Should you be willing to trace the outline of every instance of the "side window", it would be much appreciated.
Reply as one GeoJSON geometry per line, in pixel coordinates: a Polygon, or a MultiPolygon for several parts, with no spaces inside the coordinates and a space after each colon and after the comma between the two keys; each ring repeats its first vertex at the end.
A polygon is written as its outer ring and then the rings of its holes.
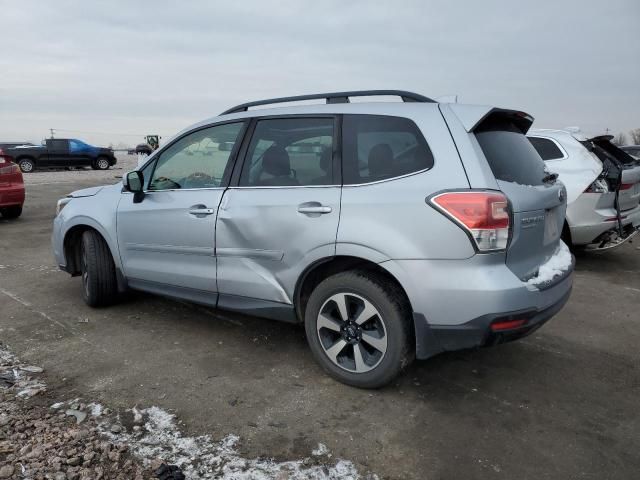
{"type": "Polygon", "coordinates": [[[84,151],[88,150],[88,145],[84,143],[77,140],[69,140],[69,149],[71,153],[81,152],[84,151]]]}
{"type": "Polygon", "coordinates": [[[64,151],[68,149],[69,145],[69,141],[68,140],[64,140],[52,139],[54,140],[49,140],[47,144],[48,148],[57,151],[64,151]]]}
{"type": "Polygon", "coordinates": [[[240,186],[286,186],[329,185],[333,184],[333,164],[332,159],[334,131],[334,118],[288,118],[286,119],[270,119],[258,121],[247,152],[240,180],[240,186]]]}
{"type": "Polygon", "coordinates": [[[392,178],[431,168],[434,162],[433,156],[427,143],[415,123],[408,119],[399,117],[364,115],[345,115],[343,122],[343,166],[344,184],[359,184],[392,178]]]}
{"type": "Polygon", "coordinates": [[[560,159],[564,157],[563,153],[554,141],[546,138],[536,137],[528,137],[529,140],[539,154],[543,160],[549,160],[560,159]]]}
{"type": "Polygon", "coordinates": [[[148,185],[148,191],[175,189],[211,188],[221,186],[223,177],[231,156],[232,148],[228,148],[229,144],[234,145],[242,130],[243,123],[234,123],[210,127],[196,131],[182,138],[161,152],[148,185]]]}

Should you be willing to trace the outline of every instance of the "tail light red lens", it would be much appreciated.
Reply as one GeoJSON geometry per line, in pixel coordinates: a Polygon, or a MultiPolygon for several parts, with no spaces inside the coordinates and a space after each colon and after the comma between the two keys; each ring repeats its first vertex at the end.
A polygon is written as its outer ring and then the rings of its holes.
{"type": "Polygon", "coordinates": [[[489,192],[463,191],[461,192],[448,192],[440,194],[432,198],[431,202],[435,207],[454,221],[469,233],[480,251],[492,251],[506,249],[509,237],[510,218],[508,201],[505,195],[499,192],[489,192]]]}
{"type": "Polygon", "coordinates": [[[630,189],[635,185],[630,183],[626,184],[624,183],[620,185],[620,190],[626,190],[630,189]]]}
{"type": "Polygon", "coordinates": [[[0,174],[9,174],[19,172],[19,168],[17,164],[13,163],[13,158],[6,155],[2,155],[2,151],[0,148],[0,174]]]}

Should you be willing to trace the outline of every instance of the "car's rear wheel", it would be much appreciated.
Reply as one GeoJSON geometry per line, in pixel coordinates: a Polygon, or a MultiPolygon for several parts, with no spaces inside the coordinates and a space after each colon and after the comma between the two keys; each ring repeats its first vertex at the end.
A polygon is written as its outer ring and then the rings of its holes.
{"type": "Polygon", "coordinates": [[[20,169],[23,173],[28,173],[32,172],[35,168],[35,163],[32,159],[28,158],[23,158],[18,161],[18,165],[20,169]]]}
{"type": "Polygon", "coordinates": [[[22,213],[23,206],[12,206],[11,207],[7,207],[0,209],[0,214],[5,218],[10,219],[14,219],[19,217],[22,213]]]}
{"type": "Polygon", "coordinates": [[[110,165],[108,159],[104,157],[99,157],[95,162],[95,167],[99,170],[105,170],[109,169],[110,165]]]}
{"type": "Polygon", "coordinates": [[[105,241],[96,231],[88,230],[83,233],[82,238],[80,255],[83,292],[83,298],[88,305],[94,307],[109,305],[115,301],[117,297],[117,287],[115,267],[109,248],[105,241]]]}
{"type": "Polygon", "coordinates": [[[374,272],[349,271],[336,274],[322,281],[311,294],[305,311],[305,325],[306,335],[314,357],[331,376],[344,383],[362,388],[379,388],[391,382],[416,356],[413,348],[410,309],[403,293],[396,285],[374,272]]]}

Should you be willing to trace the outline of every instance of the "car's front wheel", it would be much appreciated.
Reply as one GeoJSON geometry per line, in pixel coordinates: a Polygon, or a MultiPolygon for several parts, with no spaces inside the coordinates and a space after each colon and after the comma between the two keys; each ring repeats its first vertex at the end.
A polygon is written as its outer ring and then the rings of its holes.
{"type": "Polygon", "coordinates": [[[94,307],[109,305],[115,301],[117,297],[117,287],[115,267],[109,248],[105,241],[96,231],[88,230],[83,233],[82,238],[80,255],[81,265],[81,271],[83,290],[83,298],[88,305],[94,307]]]}
{"type": "Polygon", "coordinates": [[[94,164],[96,169],[101,170],[105,170],[109,169],[110,165],[108,159],[104,157],[101,157],[96,160],[94,164]]]}
{"type": "Polygon", "coordinates": [[[413,347],[410,309],[403,293],[396,285],[384,277],[373,272],[361,271],[347,271],[331,276],[320,283],[312,293],[306,306],[305,319],[306,335],[314,357],[331,376],[344,383],[361,388],[379,388],[391,382],[415,357],[415,351],[413,347]]]}

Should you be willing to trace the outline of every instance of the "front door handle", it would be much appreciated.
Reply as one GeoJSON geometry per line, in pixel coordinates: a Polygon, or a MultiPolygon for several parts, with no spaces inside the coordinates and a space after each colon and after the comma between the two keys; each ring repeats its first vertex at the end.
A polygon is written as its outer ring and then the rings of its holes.
{"type": "Polygon", "coordinates": [[[207,208],[207,207],[203,205],[202,206],[198,205],[200,206],[194,206],[189,209],[189,214],[197,216],[204,216],[211,215],[215,213],[215,210],[211,208],[207,208]]]}
{"type": "Polygon", "coordinates": [[[329,206],[317,205],[319,206],[308,206],[300,205],[297,211],[304,214],[327,214],[332,212],[332,208],[329,206]]]}

